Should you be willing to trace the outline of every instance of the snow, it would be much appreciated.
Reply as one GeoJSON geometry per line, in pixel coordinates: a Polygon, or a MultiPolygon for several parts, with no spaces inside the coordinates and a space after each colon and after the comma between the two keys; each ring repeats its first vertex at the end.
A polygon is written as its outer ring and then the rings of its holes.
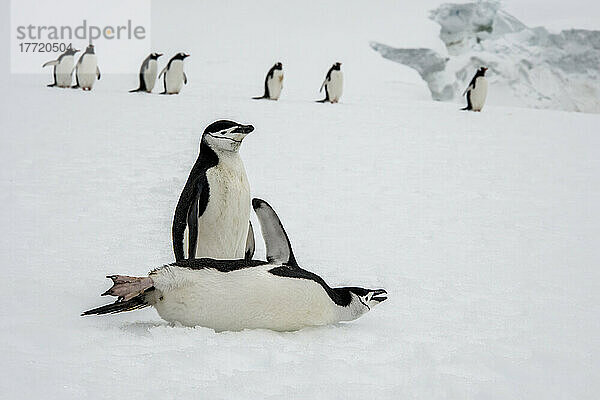
{"type": "Polygon", "coordinates": [[[488,78],[494,86],[498,87],[497,95],[490,97],[489,102],[493,104],[599,113],[600,107],[600,30],[568,29],[555,34],[542,27],[530,28],[504,10],[498,1],[480,1],[465,4],[446,3],[431,11],[430,18],[440,25],[439,36],[446,48],[441,54],[427,48],[397,48],[373,41],[370,46],[387,59],[407,65],[417,70],[427,84],[433,99],[443,101],[463,101],[461,94],[469,83],[475,71],[482,65],[489,67],[488,78]]]}
{"type": "MultiPolygon", "coordinates": [[[[437,48],[437,26],[425,16],[437,3],[413,5],[337,1],[326,5],[317,2],[277,9],[277,22],[265,21],[264,11],[280,6],[272,2],[196,4],[177,2],[153,4],[152,37],[157,51],[192,53],[185,66],[189,81],[178,97],[126,93],[136,86],[136,75],[104,75],[91,92],[45,88],[51,75],[6,75],[7,63],[1,65],[0,185],[1,219],[0,254],[4,271],[0,336],[2,359],[0,394],[11,399],[194,398],[224,399],[271,398],[496,398],[595,399],[600,391],[600,290],[599,145],[600,115],[488,105],[482,113],[459,112],[456,104],[433,102],[416,71],[388,62],[368,46],[371,39],[401,47],[437,48]],[[256,126],[241,148],[253,196],[265,198],[276,209],[286,227],[300,265],[323,276],[329,284],[386,288],[390,299],[355,322],[286,333],[255,331],[217,334],[209,329],[169,326],[151,309],[106,317],[79,317],[81,311],[106,303],[99,295],[110,286],[107,273],[138,275],[173,260],[170,233],[172,212],[197,153],[201,131],[217,118],[230,118],[256,126]],[[330,64],[341,60],[346,84],[340,105],[317,104],[318,89],[330,64]],[[265,72],[280,59],[286,75],[280,102],[249,100],[261,94],[265,72]],[[173,30],[170,17],[182,19],[173,30]]],[[[256,258],[264,258],[264,246],[259,238],[256,258]]],[[[108,63],[97,44],[99,66],[108,63]]],[[[490,101],[496,87],[490,84],[490,101]]]]}

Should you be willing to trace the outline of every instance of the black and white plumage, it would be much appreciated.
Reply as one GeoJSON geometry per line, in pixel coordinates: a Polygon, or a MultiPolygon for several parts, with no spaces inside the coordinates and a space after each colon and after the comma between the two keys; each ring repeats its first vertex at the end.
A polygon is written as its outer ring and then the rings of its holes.
{"type": "Polygon", "coordinates": [[[467,106],[461,110],[481,111],[485,103],[488,88],[488,84],[486,79],[485,74],[488,68],[484,67],[480,67],[472,79],[469,85],[465,90],[462,95],[464,96],[466,93],[467,101],[467,106]]]}
{"type": "Polygon", "coordinates": [[[283,86],[283,82],[284,76],[281,62],[276,62],[270,69],[267,74],[265,78],[264,87],[264,92],[263,96],[253,97],[253,99],[263,99],[278,100],[280,96],[283,86]]]}
{"type": "Polygon", "coordinates": [[[75,67],[76,86],[75,84],[72,88],[81,88],[88,91],[92,90],[94,84],[97,78],[100,81],[101,75],[97,62],[97,57],[95,53],[94,45],[90,44],[87,47],[85,51],[80,57],[75,67]]]}
{"type": "Polygon", "coordinates": [[[169,60],[168,64],[163,69],[159,75],[159,80],[164,75],[163,85],[164,91],[160,94],[178,94],[182,88],[184,84],[187,84],[187,77],[183,68],[183,61],[191,55],[179,52],[169,60]]]}
{"type": "Polygon", "coordinates": [[[238,151],[244,138],[255,129],[252,125],[245,125],[226,120],[221,120],[208,125],[202,136],[199,155],[184,187],[175,210],[172,229],[173,245],[176,260],[205,257],[220,259],[252,258],[254,250],[254,236],[249,222],[250,212],[250,190],[244,166],[238,151]]]}
{"type": "Polygon", "coordinates": [[[112,275],[113,286],[103,294],[117,296],[117,302],[84,312],[82,315],[109,314],[153,306],[164,320],[188,326],[203,326],[219,331],[237,331],[245,329],[268,329],[280,331],[293,331],[304,327],[330,324],[357,319],[387,298],[387,292],[381,288],[375,290],[356,287],[331,288],[321,277],[298,266],[287,235],[276,213],[264,200],[254,199],[252,203],[260,223],[267,250],[267,261],[249,260],[222,260],[206,259],[184,260],[155,269],[146,277],[139,278],[117,275],[112,275]]]}
{"type": "Polygon", "coordinates": [[[69,48],[67,48],[65,52],[60,55],[56,60],[46,62],[42,67],[53,66],[53,74],[54,82],[46,86],[50,87],[57,86],[61,88],[69,88],[72,84],[72,75],[74,64],[74,55],[80,50],[69,48]]]}
{"type": "Polygon", "coordinates": [[[158,53],[155,52],[148,55],[143,61],[139,71],[139,87],[128,92],[144,92],[151,93],[154,87],[157,76],[157,70],[158,58],[164,54],[158,53]]]}
{"type": "Polygon", "coordinates": [[[320,93],[325,88],[325,98],[317,102],[323,103],[326,102],[337,103],[340,99],[343,92],[343,74],[341,70],[341,63],[336,61],[328,71],[320,89],[320,93]]]}

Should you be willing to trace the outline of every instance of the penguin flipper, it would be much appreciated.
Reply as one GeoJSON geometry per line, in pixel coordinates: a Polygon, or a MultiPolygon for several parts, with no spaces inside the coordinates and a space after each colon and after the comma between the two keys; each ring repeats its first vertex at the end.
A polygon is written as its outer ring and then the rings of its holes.
{"type": "Polygon", "coordinates": [[[471,91],[469,89],[467,92],[467,106],[461,109],[462,110],[472,110],[472,105],[470,95],[471,95],[471,91]]]}
{"type": "Polygon", "coordinates": [[[160,79],[162,75],[166,72],[167,68],[168,67],[164,67],[160,73],[158,77],[158,79],[160,79]]]}
{"type": "Polygon", "coordinates": [[[266,201],[254,197],[252,204],[261,226],[262,235],[265,242],[267,257],[267,261],[275,263],[279,263],[296,268],[298,265],[293,254],[291,244],[283,226],[278,216],[272,208],[266,201]]]}
{"type": "MultiPolygon", "coordinates": [[[[197,216],[203,213],[204,209],[200,210],[198,206],[198,198],[206,192],[208,188],[206,176],[204,173],[192,180],[194,169],[192,171],[181,194],[175,210],[172,227],[172,236],[174,253],[176,261],[185,260],[184,247],[184,237],[186,228],[190,219],[191,212],[195,205],[196,224],[197,224],[197,216]]],[[[192,231],[193,227],[191,225],[188,233],[190,245],[192,242],[192,231]]],[[[196,225],[194,243],[193,247],[195,252],[195,240],[197,240],[197,234],[198,230],[196,225]]],[[[188,247],[188,252],[191,253],[192,249],[188,247]]]]}
{"type": "Polygon", "coordinates": [[[187,259],[194,259],[196,256],[196,251],[198,235],[199,228],[198,225],[198,202],[196,199],[192,204],[188,211],[187,219],[188,235],[188,250],[187,259]]]}
{"type": "Polygon", "coordinates": [[[97,65],[96,70],[97,79],[100,80],[101,76],[101,74],[98,66],[97,65]]]}
{"type": "Polygon", "coordinates": [[[184,71],[183,76],[184,80],[184,84],[187,84],[187,77],[184,71]]]}
{"type": "Polygon", "coordinates": [[[57,60],[51,60],[53,61],[49,61],[43,64],[42,68],[49,66],[54,66],[58,64],[60,62],[57,60]]]}
{"type": "Polygon", "coordinates": [[[245,257],[246,260],[252,260],[255,250],[255,241],[253,227],[251,221],[249,221],[249,226],[247,238],[246,242],[245,257]]]}
{"type": "Polygon", "coordinates": [[[322,84],[320,88],[319,93],[321,93],[327,82],[327,79],[325,79],[322,84]]]}

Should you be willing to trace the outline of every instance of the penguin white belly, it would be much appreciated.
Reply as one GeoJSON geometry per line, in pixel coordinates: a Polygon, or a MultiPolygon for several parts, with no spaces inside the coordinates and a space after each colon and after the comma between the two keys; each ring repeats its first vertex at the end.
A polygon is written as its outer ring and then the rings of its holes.
{"type": "Polygon", "coordinates": [[[207,170],[206,174],[209,186],[209,197],[208,204],[204,212],[198,219],[198,236],[196,250],[196,258],[208,257],[218,259],[244,259],[250,214],[250,190],[245,170],[241,159],[237,152],[228,157],[221,157],[218,165],[207,170]]]}
{"type": "Polygon", "coordinates": [[[95,54],[86,54],[83,58],[81,64],[78,65],[77,72],[77,76],[80,88],[92,89],[97,77],[97,58],[95,54]]]}
{"type": "Polygon", "coordinates": [[[327,84],[327,90],[329,97],[330,102],[337,103],[341,97],[343,92],[343,72],[335,70],[330,73],[330,80],[327,84]]]}
{"type": "Polygon", "coordinates": [[[484,105],[486,99],[488,86],[487,80],[483,77],[478,77],[475,82],[475,88],[471,90],[470,97],[471,102],[473,111],[481,111],[484,105]]]}
{"type": "Polygon", "coordinates": [[[153,89],[155,85],[157,74],[157,61],[155,60],[150,60],[148,63],[148,67],[144,70],[143,76],[147,92],[151,92],[153,89]]]}
{"type": "Polygon", "coordinates": [[[72,84],[72,72],[74,64],[74,56],[64,56],[59,64],[55,66],[56,80],[57,86],[63,88],[70,87],[72,84]]]}
{"type": "Polygon", "coordinates": [[[283,77],[284,79],[283,71],[279,70],[275,70],[272,79],[268,80],[267,85],[269,92],[269,98],[273,100],[277,100],[280,96],[283,86],[283,77]]]}
{"type": "Polygon", "coordinates": [[[175,94],[179,93],[184,84],[183,67],[183,61],[179,60],[172,61],[169,69],[165,73],[165,80],[166,92],[170,94],[175,94]]]}
{"type": "Polygon", "coordinates": [[[187,326],[201,326],[220,331],[237,331],[245,329],[269,329],[279,331],[288,331],[297,330],[307,326],[323,325],[339,321],[336,307],[321,285],[311,280],[280,277],[267,272],[276,265],[265,265],[260,267],[247,268],[229,272],[222,272],[212,269],[193,270],[180,267],[164,267],[151,276],[158,291],[154,306],[162,319],[171,322],[177,322],[187,326]]]}

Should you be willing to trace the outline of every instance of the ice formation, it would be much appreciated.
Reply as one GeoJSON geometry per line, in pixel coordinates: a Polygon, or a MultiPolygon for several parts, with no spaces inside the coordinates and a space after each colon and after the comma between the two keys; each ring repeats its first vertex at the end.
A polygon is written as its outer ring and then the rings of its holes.
{"type": "Polygon", "coordinates": [[[440,38],[445,44],[447,55],[441,55],[430,49],[413,49],[393,48],[373,41],[370,46],[385,58],[413,67],[427,83],[433,99],[441,101],[457,101],[476,69],[481,65],[489,67],[488,78],[490,82],[490,99],[496,104],[600,113],[600,31],[572,29],[553,34],[542,27],[530,28],[514,17],[501,9],[499,2],[490,1],[461,4],[444,4],[431,12],[430,17],[440,25],[440,38]]]}

